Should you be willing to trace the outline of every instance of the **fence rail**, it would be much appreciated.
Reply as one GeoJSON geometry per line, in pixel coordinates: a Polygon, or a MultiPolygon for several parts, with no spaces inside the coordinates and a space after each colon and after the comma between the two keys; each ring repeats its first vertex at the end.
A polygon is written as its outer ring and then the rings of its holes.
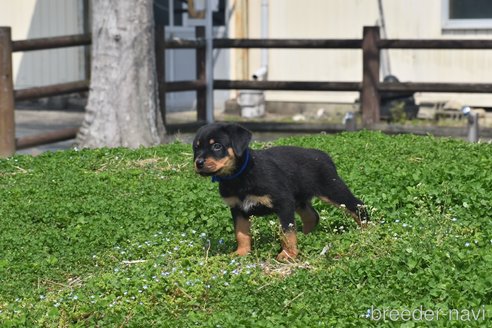
{"type": "MultiPolygon", "coordinates": [[[[406,93],[411,92],[447,92],[492,93],[492,84],[460,83],[393,83],[380,81],[380,49],[492,49],[492,40],[418,40],[380,39],[378,27],[364,27],[363,39],[213,39],[213,47],[222,49],[241,48],[302,49],[345,49],[362,50],[363,81],[261,81],[239,80],[214,80],[213,89],[299,90],[314,91],[351,91],[360,92],[363,123],[365,127],[371,127],[379,122],[380,94],[384,92],[406,93]]],[[[12,78],[12,53],[15,52],[91,45],[91,35],[84,34],[16,41],[11,41],[11,32],[9,27],[0,27],[0,157],[13,155],[16,148],[23,148],[73,138],[77,133],[76,129],[68,129],[15,139],[14,108],[15,101],[32,99],[70,93],[88,91],[90,82],[85,80],[18,90],[14,90],[12,78]]],[[[197,91],[197,123],[204,122],[206,117],[205,42],[205,34],[204,27],[196,27],[195,32],[196,40],[165,40],[164,26],[156,26],[156,44],[157,72],[159,88],[160,109],[165,123],[165,92],[197,91]],[[188,81],[165,81],[165,49],[196,49],[196,79],[188,81]]]]}
{"type": "Polygon", "coordinates": [[[35,135],[18,138],[15,137],[15,128],[14,113],[15,101],[29,100],[65,94],[88,91],[89,89],[89,80],[84,80],[16,90],[13,88],[12,52],[18,52],[31,51],[79,46],[91,45],[91,34],[72,35],[47,38],[39,38],[27,40],[12,41],[11,36],[11,29],[8,27],[0,27],[0,157],[10,156],[15,153],[15,149],[21,149],[75,138],[78,129],[71,128],[48,132],[35,135]]]}
{"type": "MultiPolygon", "coordinates": [[[[270,81],[232,80],[214,80],[213,88],[226,90],[231,89],[330,91],[355,91],[360,93],[362,111],[363,125],[369,128],[379,122],[380,95],[385,92],[400,93],[419,92],[492,93],[492,84],[482,83],[433,83],[411,82],[403,83],[381,82],[379,74],[380,70],[380,49],[487,49],[492,50],[492,40],[454,40],[380,39],[379,27],[364,27],[362,39],[219,39],[214,39],[212,47],[221,49],[240,48],[300,49],[349,49],[362,50],[363,72],[363,77],[361,82],[293,81],[270,81]]],[[[171,40],[163,41],[162,49],[195,49],[199,50],[205,48],[205,42],[199,34],[197,29],[196,40],[171,40]]],[[[195,86],[197,91],[205,87],[204,80],[191,81],[168,82],[161,86],[160,90],[167,92],[190,90],[195,86]]],[[[205,99],[199,99],[197,109],[199,113],[206,110],[199,105],[206,103],[205,99]]],[[[204,70],[198,74],[206,75],[204,70]]],[[[203,93],[201,97],[207,96],[203,93]]]]}
{"type": "Polygon", "coordinates": [[[72,35],[56,37],[44,38],[39,38],[26,40],[16,41],[12,41],[12,51],[15,52],[27,51],[42,50],[67,47],[78,46],[91,45],[91,34],[80,34],[78,35],[72,35]]]}

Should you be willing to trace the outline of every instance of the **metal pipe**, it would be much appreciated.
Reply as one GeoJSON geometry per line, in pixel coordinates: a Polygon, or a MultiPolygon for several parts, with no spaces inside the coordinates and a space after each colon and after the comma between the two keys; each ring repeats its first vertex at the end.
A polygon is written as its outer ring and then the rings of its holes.
{"type": "Polygon", "coordinates": [[[346,113],[343,119],[343,123],[347,131],[355,131],[356,129],[356,124],[353,112],[349,112],[347,113],[346,113]]]}
{"type": "Polygon", "coordinates": [[[207,1],[206,8],[206,25],[205,29],[206,47],[206,107],[206,119],[207,123],[214,123],[214,113],[213,84],[214,80],[213,53],[213,16],[212,5],[213,1],[207,1]]]}
{"type": "MultiPolygon", "coordinates": [[[[252,78],[255,80],[267,80],[268,74],[268,48],[261,48],[261,53],[260,62],[261,66],[253,73],[252,78]]],[[[267,39],[269,35],[269,0],[262,0],[261,5],[261,40],[263,41],[267,39]]]]}
{"type": "Polygon", "coordinates": [[[462,112],[467,118],[468,125],[467,126],[467,133],[468,141],[474,143],[478,142],[479,138],[479,114],[475,112],[472,111],[470,107],[467,106],[462,108],[462,112]]]}
{"type": "MultiPolygon", "coordinates": [[[[261,7],[261,38],[266,40],[269,36],[269,0],[262,0],[261,7]]],[[[268,49],[264,48],[261,51],[261,66],[266,68],[268,71],[268,49]]]]}

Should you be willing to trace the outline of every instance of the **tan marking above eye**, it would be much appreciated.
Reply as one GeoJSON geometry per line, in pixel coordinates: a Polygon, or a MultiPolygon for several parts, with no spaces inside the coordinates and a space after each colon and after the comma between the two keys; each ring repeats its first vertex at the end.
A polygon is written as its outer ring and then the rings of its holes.
{"type": "Polygon", "coordinates": [[[196,145],[199,146],[200,145],[200,141],[197,141],[196,145]]]}
{"type": "Polygon", "coordinates": [[[211,145],[215,143],[215,140],[214,139],[210,139],[209,144],[211,145]]]}

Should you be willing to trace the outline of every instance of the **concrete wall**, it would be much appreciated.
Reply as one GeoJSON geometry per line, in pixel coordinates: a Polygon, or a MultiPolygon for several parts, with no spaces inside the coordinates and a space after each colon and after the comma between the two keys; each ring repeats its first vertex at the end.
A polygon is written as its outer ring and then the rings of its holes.
{"type": "MultiPolygon", "coordinates": [[[[13,40],[22,40],[34,38],[47,37],[82,33],[83,29],[82,8],[82,0],[1,0],[0,5],[0,26],[11,26],[13,40]]],[[[82,46],[70,48],[15,53],[13,58],[14,82],[16,88],[24,88],[79,80],[84,78],[84,54],[82,46]]]]}
{"type": "MultiPolygon", "coordinates": [[[[380,18],[377,0],[269,0],[270,18],[269,24],[270,38],[361,38],[364,25],[377,25],[380,18]]],[[[389,71],[387,67],[381,75],[390,73],[397,76],[401,81],[416,82],[475,82],[490,83],[492,74],[492,50],[391,50],[381,57],[389,62],[389,71]]],[[[288,50],[269,50],[269,79],[276,80],[360,81],[362,77],[362,52],[357,50],[288,50]]],[[[444,29],[442,16],[444,0],[382,0],[387,38],[426,39],[438,39],[469,38],[492,39],[492,29],[444,29]]],[[[267,99],[278,101],[314,101],[351,102],[358,97],[358,93],[302,92],[267,92],[267,99]]],[[[419,94],[417,98],[421,101],[442,101],[453,99],[472,106],[492,106],[492,99],[491,95],[455,94],[419,94]]],[[[261,0],[249,0],[248,25],[248,34],[251,39],[260,37],[261,17],[261,0]]],[[[250,75],[259,67],[259,50],[249,50],[248,68],[250,75]]]]}

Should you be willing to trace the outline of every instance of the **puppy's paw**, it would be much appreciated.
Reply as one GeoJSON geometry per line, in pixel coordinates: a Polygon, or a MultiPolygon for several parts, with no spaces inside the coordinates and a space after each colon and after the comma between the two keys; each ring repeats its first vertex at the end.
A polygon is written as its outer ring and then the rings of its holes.
{"type": "Polygon", "coordinates": [[[295,260],[298,254],[298,251],[296,250],[289,250],[283,249],[277,256],[277,260],[283,262],[291,262],[295,260]]]}
{"type": "Polygon", "coordinates": [[[239,256],[245,256],[249,254],[251,250],[250,248],[242,247],[244,248],[239,248],[232,254],[239,256]]]}

